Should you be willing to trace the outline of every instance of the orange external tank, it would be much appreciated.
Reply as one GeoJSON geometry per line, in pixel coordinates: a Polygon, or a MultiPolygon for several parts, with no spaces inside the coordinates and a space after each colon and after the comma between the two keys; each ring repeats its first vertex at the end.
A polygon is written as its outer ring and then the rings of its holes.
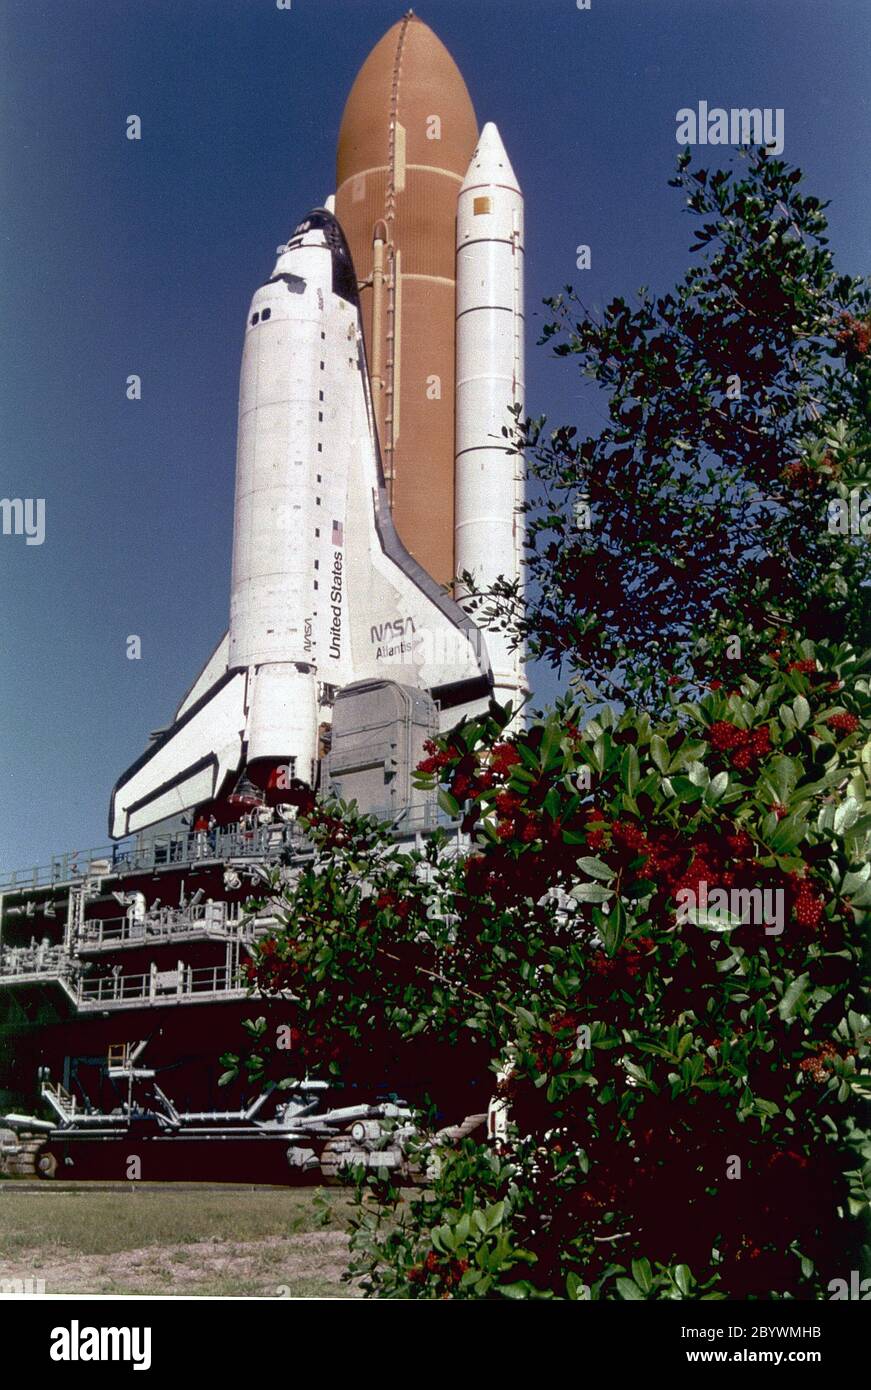
{"type": "Polygon", "coordinates": [[[468,91],[455,62],[432,30],[410,12],[377,43],[358,74],[344,109],[337,149],[336,215],[348,239],[359,281],[368,360],[386,480],[397,529],[407,549],[439,583],[449,583],[454,577],[455,333],[455,233],[458,193],[477,142],[477,121],[468,91]]]}

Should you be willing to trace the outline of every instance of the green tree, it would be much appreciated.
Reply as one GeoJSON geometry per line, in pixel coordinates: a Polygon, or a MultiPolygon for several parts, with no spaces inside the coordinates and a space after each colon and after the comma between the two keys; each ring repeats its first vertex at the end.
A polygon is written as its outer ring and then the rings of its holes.
{"type": "Polygon", "coordinates": [[[863,539],[829,528],[829,506],[868,486],[871,437],[871,298],[867,283],[837,274],[827,242],[824,204],[801,192],[801,172],[755,147],[742,170],[692,170],[687,150],[671,183],[686,195],[687,211],[699,221],[692,250],[700,256],[674,290],[659,297],[643,289],[634,305],[618,297],[596,319],[570,290],[548,301],[552,313],[542,339],[608,398],[608,425],[583,439],[572,425],[548,431],[541,419],[518,431],[529,466],[527,607],[520,617],[516,585],[504,580],[476,598],[480,615],[518,628],[532,652],[604,693],[661,709],[667,674],[704,675],[707,656],[720,651],[738,613],[750,629],[762,629],[773,609],[795,634],[868,644],[869,550],[863,539]]]}
{"type": "MultiPolygon", "coordinates": [[[[430,746],[419,773],[470,837],[468,854],[440,835],[413,853],[392,843],[387,830],[345,806],[316,807],[308,821],[316,858],[291,881],[273,884],[282,928],[257,949],[251,982],[293,1010],[302,1064],[373,1087],[385,1081],[420,1106],[423,1126],[453,1122],[495,1088],[511,1116],[505,1141],[441,1146],[426,1195],[401,1203],[385,1178],[374,1179],[381,1206],[362,1205],[353,1241],[355,1268],[376,1297],[699,1298],[826,1297],[829,1281],[855,1266],[871,1185],[871,1151],[858,1109],[871,1095],[864,962],[871,889],[871,714],[861,598],[868,560],[864,531],[828,525],[868,474],[870,336],[867,290],[833,273],[820,203],[798,194],[799,173],[756,151],[744,176],[680,169],[676,182],[705,222],[695,240],[703,260],[670,296],[610,305],[601,324],[567,320],[571,297],[556,301],[548,335],[610,394],[610,426],[578,444],[574,431],[528,427],[540,496],[530,511],[532,601],[527,627],[534,650],[582,678],[578,688],[519,733],[499,706],[430,746]]],[[[481,614],[506,613],[516,595],[508,584],[479,599],[481,614]]],[[[278,1062],[258,1046],[249,1070],[278,1078],[278,1062]]]]}

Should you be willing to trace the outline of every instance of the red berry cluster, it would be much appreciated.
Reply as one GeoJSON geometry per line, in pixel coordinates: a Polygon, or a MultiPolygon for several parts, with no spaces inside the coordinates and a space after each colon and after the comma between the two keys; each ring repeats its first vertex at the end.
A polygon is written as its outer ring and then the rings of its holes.
{"type": "Polygon", "coordinates": [[[707,903],[707,886],[715,884],[720,887],[731,887],[734,875],[717,870],[699,851],[693,853],[689,864],[681,876],[671,883],[670,890],[671,896],[676,899],[679,893],[690,891],[700,909],[704,910],[707,903]]]}
{"type": "Polygon", "coordinates": [[[550,1035],[540,1031],[535,1031],[532,1036],[530,1045],[533,1058],[536,1068],[540,1071],[548,1071],[555,1053],[563,1049],[563,1045],[550,1035]]]}
{"type": "Polygon", "coordinates": [[[431,739],[427,739],[424,743],[424,749],[430,756],[421,761],[417,766],[417,770],[423,773],[433,773],[451,764],[456,755],[454,749],[441,748],[431,739]]]}
{"type": "Polygon", "coordinates": [[[387,890],[380,893],[375,901],[375,908],[379,911],[392,911],[400,920],[405,921],[411,915],[413,904],[409,899],[400,899],[392,890],[387,890]]]}
{"type": "Polygon", "coordinates": [[[592,952],[588,959],[588,966],[591,974],[605,980],[610,980],[616,976],[623,975],[633,978],[640,972],[645,959],[654,949],[655,943],[650,937],[640,937],[623,946],[614,957],[609,957],[601,950],[592,952]]]}
{"type": "Polygon", "coordinates": [[[832,1061],[840,1055],[834,1044],[827,1042],[821,1045],[814,1054],[804,1059],[799,1065],[799,1070],[810,1075],[816,1082],[824,1082],[828,1080],[833,1070],[832,1061]]]}
{"type": "Polygon", "coordinates": [[[713,723],[709,731],[709,741],[713,749],[727,755],[733,767],[739,770],[748,770],[755,761],[765,758],[771,750],[770,731],[768,725],[761,725],[755,729],[745,730],[727,721],[718,721],[713,723]]]}
{"type": "Polygon", "coordinates": [[[417,770],[423,774],[447,773],[444,779],[459,804],[475,799],[484,791],[494,787],[495,777],[492,767],[482,768],[479,756],[450,744],[442,748],[433,740],[425,740],[424,750],[430,755],[418,764],[417,770]]]}
{"type": "Polygon", "coordinates": [[[531,843],[538,838],[539,831],[535,819],[530,817],[519,817],[511,821],[502,821],[497,826],[497,834],[502,841],[517,840],[522,843],[531,843]]]}
{"type": "Polygon", "coordinates": [[[796,490],[804,488],[817,488],[822,481],[819,472],[812,467],[799,461],[794,461],[784,469],[781,476],[788,486],[796,490]]]}
{"type": "Polygon", "coordinates": [[[456,799],[461,802],[465,800],[473,794],[477,789],[477,784],[474,778],[466,772],[458,771],[451,783],[451,790],[456,799]]]}
{"type": "Polygon", "coordinates": [[[871,348],[871,321],[857,319],[853,316],[845,313],[841,318],[842,327],[835,333],[835,339],[842,349],[847,357],[859,358],[866,356],[871,348]]]}
{"type": "Polygon", "coordinates": [[[513,766],[517,765],[521,760],[520,755],[515,747],[508,743],[502,743],[494,746],[490,759],[490,767],[493,773],[499,776],[507,776],[513,766]]]}
{"type": "Polygon", "coordinates": [[[850,713],[844,712],[835,714],[827,721],[829,728],[845,737],[856,732],[859,727],[859,720],[857,716],[850,713]]]}
{"type": "Polygon", "coordinates": [[[810,879],[793,874],[790,878],[794,893],[793,911],[795,919],[799,926],[811,929],[815,929],[819,924],[825,906],[824,899],[819,895],[810,879]]]}
{"type": "Polygon", "coordinates": [[[573,1013],[568,1012],[561,1014],[553,1015],[549,1020],[552,1028],[555,1033],[570,1031],[575,1032],[579,1025],[579,1016],[573,1013]]]}
{"type": "Polygon", "coordinates": [[[320,807],[316,806],[305,816],[309,829],[322,833],[325,845],[329,848],[342,846],[347,844],[349,838],[348,831],[340,816],[334,815],[320,807]]]}
{"type": "Polygon", "coordinates": [[[783,470],[781,476],[784,483],[797,491],[803,488],[818,488],[822,481],[821,474],[809,464],[796,460],[794,464],[789,462],[783,470]]]}
{"type": "Polygon", "coordinates": [[[816,672],[817,668],[816,660],[809,658],[790,662],[787,667],[787,672],[798,672],[802,674],[811,674],[816,672]]]}
{"type": "Polygon", "coordinates": [[[603,813],[593,806],[582,809],[580,815],[585,824],[585,829],[587,845],[591,850],[597,851],[605,845],[606,841],[605,828],[607,824],[607,820],[603,813]]]}
{"type": "Polygon", "coordinates": [[[276,993],[293,987],[305,972],[305,967],[294,957],[293,952],[298,943],[285,938],[268,937],[257,944],[256,960],[247,962],[243,968],[249,985],[256,985],[265,993],[276,993]]]}
{"type": "Polygon", "coordinates": [[[741,830],[731,835],[726,835],[726,842],[732,854],[735,859],[747,859],[753,855],[754,847],[752,839],[746,831],[741,830]]]}
{"type": "Polygon", "coordinates": [[[445,1289],[445,1296],[449,1296],[450,1290],[458,1284],[469,1267],[469,1262],[464,1259],[452,1259],[446,1260],[434,1250],[430,1250],[421,1265],[410,1268],[407,1272],[407,1280],[413,1284],[424,1284],[431,1278],[445,1289]]]}
{"type": "Polygon", "coordinates": [[[649,847],[647,838],[640,827],[631,822],[614,821],[610,827],[615,841],[626,846],[630,850],[637,852],[646,851],[649,847]]]}

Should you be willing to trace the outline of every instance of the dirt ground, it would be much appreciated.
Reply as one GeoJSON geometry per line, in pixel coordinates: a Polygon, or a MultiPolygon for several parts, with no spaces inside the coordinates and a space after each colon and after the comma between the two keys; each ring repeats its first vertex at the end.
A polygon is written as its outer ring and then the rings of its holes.
{"type": "Polygon", "coordinates": [[[347,1264],[347,1221],[352,1206],[345,1194],[329,1190],[239,1189],[202,1191],[164,1186],[88,1191],[86,1186],[62,1192],[45,1185],[31,1191],[5,1183],[0,1191],[0,1280],[45,1280],[45,1293],[278,1297],[328,1299],[357,1297],[359,1292],[341,1279],[347,1264]]]}

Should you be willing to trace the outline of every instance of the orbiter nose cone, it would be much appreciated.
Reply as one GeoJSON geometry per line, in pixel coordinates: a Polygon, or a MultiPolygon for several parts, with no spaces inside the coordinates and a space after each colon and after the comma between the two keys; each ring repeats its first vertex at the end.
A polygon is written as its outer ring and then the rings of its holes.
{"type": "Polygon", "coordinates": [[[461,191],[484,184],[495,184],[508,187],[519,192],[519,184],[506,151],[497,127],[493,122],[487,122],[484,126],[461,187],[461,191]]]}

